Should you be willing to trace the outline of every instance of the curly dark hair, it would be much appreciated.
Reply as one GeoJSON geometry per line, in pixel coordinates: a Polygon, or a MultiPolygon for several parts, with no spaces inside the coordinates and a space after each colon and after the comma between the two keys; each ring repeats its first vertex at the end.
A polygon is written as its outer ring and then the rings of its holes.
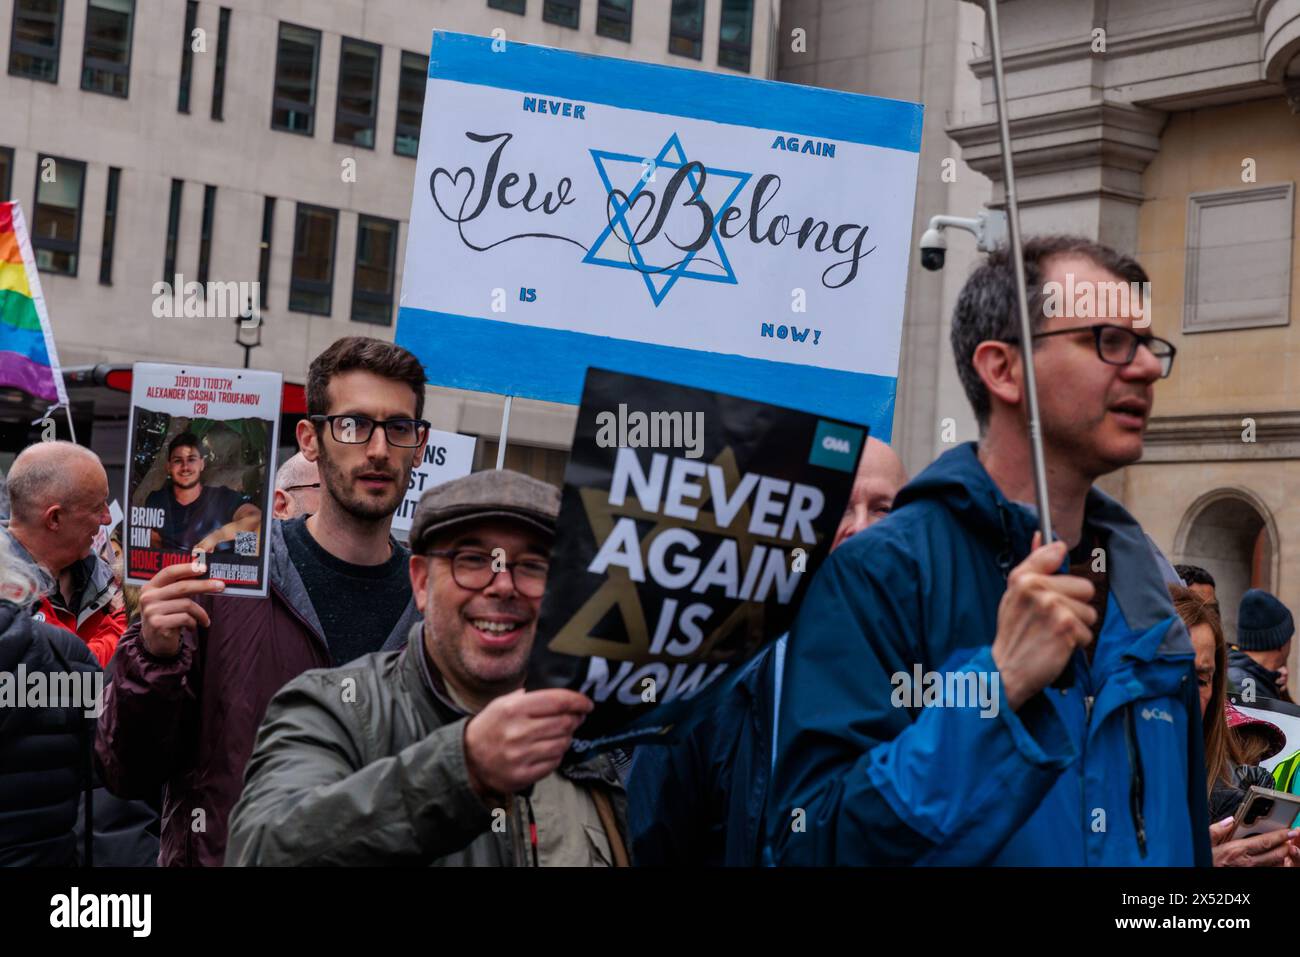
{"type": "Polygon", "coordinates": [[[1175,571],[1187,586],[1196,585],[1207,585],[1213,588],[1217,585],[1215,580],[1209,571],[1199,566],[1187,564],[1179,564],[1174,566],[1175,571]]]}

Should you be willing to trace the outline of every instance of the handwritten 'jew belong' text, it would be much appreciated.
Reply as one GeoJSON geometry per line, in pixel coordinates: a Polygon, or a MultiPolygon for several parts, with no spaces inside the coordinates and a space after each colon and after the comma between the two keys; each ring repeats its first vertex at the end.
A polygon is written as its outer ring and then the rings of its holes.
{"type": "MultiPolygon", "coordinates": [[[[817,251],[848,255],[828,265],[821,275],[821,283],[830,290],[846,286],[857,278],[861,261],[877,247],[864,248],[870,226],[847,222],[833,227],[826,221],[807,216],[797,228],[790,228],[796,218],[785,214],[772,215],[760,229],[765,208],[775,199],[782,183],[778,175],[770,172],[757,178],[749,191],[748,212],[734,204],[716,213],[702,197],[707,177],[705,166],[696,160],[683,165],[665,179],[662,195],[655,194],[646,183],[629,206],[628,194],[615,188],[606,195],[606,215],[612,227],[618,210],[636,211],[645,196],[649,203],[631,235],[631,244],[642,246],[652,242],[662,232],[673,246],[685,253],[702,251],[716,231],[724,240],[745,236],[752,244],[778,246],[792,236],[799,251],[810,245],[817,251]],[[687,243],[678,243],[666,233],[671,218],[676,236],[678,223],[687,224],[685,232],[695,234],[687,243]]],[[[508,210],[518,207],[530,214],[551,216],[577,201],[570,176],[561,177],[554,188],[536,198],[539,185],[535,172],[498,174],[506,147],[513,138],[513,133],[484,134],[466,131],[466,139],[479,144],[495,144],[480,171],[464,165],[453,174],[445,167],[434,168],[428,186],[435,206],[443,217],[456,225],[463,245],[480,253],[516,239],[537,238],[570,242],[587,252],[588,247],[572,237],[552,232],[524,232],[476,242],[466,236],[464,225],[479,219],[494,200],[497,208],[508,210]],[[466,190],[457,203],[451,194],[461,188],[466,190]],[[515,188],[526,181],[527,185],[521,196],[515,188]],[[462,176],[468,176],[467,186],[460,186],[462,176]]],[[[628,245],[625,228],[612,230],[617,238],[628,245]]],[[[671,267],[658,266],[645,271],[658,272],[671,267]]]]}

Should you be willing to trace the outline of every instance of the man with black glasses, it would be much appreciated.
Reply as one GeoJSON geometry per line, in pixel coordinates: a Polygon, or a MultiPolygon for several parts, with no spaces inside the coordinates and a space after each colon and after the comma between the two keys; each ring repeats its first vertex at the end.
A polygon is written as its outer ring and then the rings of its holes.
{"type": "Polygon", "coordinates": [[[280,866],[425,864],[507,866],[603,866],[626,862],[623,790],[610,758],[602,756],[559,769],[573,733],[593,705],[588,697],[567,689],[522,690],[546,581],[560,498],[555,488],[518,472],[484,471],[437,486],[423,494],[412,522],[410,585],[423,615],[404,650],[369,655],[343,667],[304,674],[285,687],[271,702],[248,767],[246,787],[231,816],[227,863],[280,866]]]}
{"type": "Polygon", "coordinates": [[[228,814],[239,794],[256,729],[272,696],[287,682],[308,669],[331,667],[402,641],[418,617],[407,577],[408,552],[390,536],[391,522],[427,440],[429,423],[422,419],[425,379],[421,363],[405,349],[373,338],[350,337],[335,342],[311,363],[307,384],[308,416],[296,427],[303,456],[318,466],[322,486],[318,511],[309,516],[271,524],[270,592],[265,600],[220,596],[224,584],[200,577],[202,571],[187,563],[166,568],[140,591],[141,617],[119,644],[112,681],[106,690],[96,749],[109,788],[121,796],[145,796],[165,787],[161,864],[220,864],[224,858],[228,814]]]}
{"type": "Polygon", "coordinates": [[[980,439],[944,454],[895,496],[892,514],[837,548],[812,581],[789,639],[767,832],[776,864],[871,864],[1184,866],[1210,863],[1203,747],[1193,648],[1170,600],[1154,550],[1134,517],[1093,485],[1098,478],[1139,460],[1157,381],[1170,373],[1175,347],[1145,331],[1150,304],[1099,294],[1118,287],[1145,288],[1146,274],[1133,258],[1084,238],[1051,235],[1024,243],[1024,266],[1035,333],[1031,344],[1016,337],[1016,271],[1005,250],[994,253],[966,280],[953,315],[952,344],[959,375],[980,427],[980,439]],[[1035,364],[1054,543],[1038,542],[1024,375],[1027,360],[1035,364]],[[1094,309],[1066,316],[1048,306],[1050,289],[1091,290],[1094,309]]]}

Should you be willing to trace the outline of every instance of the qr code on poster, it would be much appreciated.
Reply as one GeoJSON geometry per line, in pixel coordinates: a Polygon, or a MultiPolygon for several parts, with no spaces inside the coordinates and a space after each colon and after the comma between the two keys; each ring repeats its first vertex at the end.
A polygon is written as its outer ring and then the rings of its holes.
{"type": "Polygon", "coordinates": [[[235,532],[235,554],[240,556],[257,557],[257,533],[250,531],[235,532]]]}

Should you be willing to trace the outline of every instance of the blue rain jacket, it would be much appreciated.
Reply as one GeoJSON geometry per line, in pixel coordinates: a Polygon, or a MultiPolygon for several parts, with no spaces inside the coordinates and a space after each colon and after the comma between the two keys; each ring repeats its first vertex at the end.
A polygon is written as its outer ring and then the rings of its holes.
{"type": "Polygon", "coordinates": [[[1117,502],[1093,488],[1086,501],[1085,522],[1103,537],[1111,595],[1091,665],[1083,651],[1073,656],[1074,687],[1043,690],[1015,712],[1002,705],[995,716],[969,699],[965,707],[916,706],[898,675],[920,672],[997,674],[990,650],[1007,574],[1027,556],[1037,523],[1033,509],[1007,501],[979,462],[973,442],[946,453],[898,494],[893,514],[843,544],[829,558],[810,586],[790,638],[782,689],[775,769],[767,815],[767,839],[776,865],[1209,865],[1211,861],[1201,723],[1190,639],[1174,611],[1152,548],[1138,524],[1117,502]]]}

